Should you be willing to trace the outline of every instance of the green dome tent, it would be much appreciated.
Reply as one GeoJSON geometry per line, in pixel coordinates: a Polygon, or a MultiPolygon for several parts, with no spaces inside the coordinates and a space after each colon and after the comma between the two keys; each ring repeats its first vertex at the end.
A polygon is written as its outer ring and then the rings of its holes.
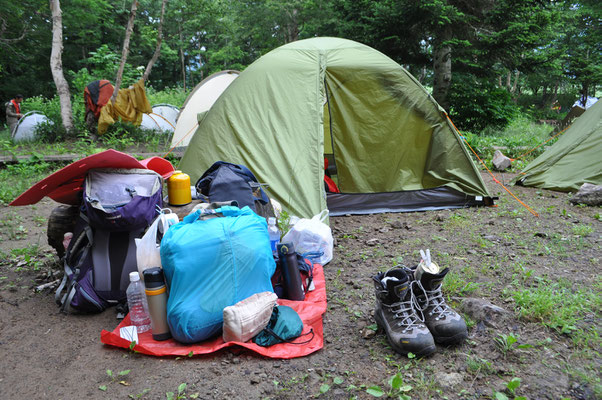
{"type": "Polygon", "coordinates": [[[478,172],[461,140],[445,116],[444,111],[415,79],[398,64],[383,54],[365,45],[350,40],[325,37],[293,42],[273,50],[250,65],[226,90],[206,114],[199,114],[199,125],[178,167],[189,175],[194,183],[214,161],[220,160],[246,165],[262,183],[268,184],[268,193],[282,204],[289,213],[309,218],[328,206],[331,215],[424,210],[491,204],[492,200],[478,172]],[[341,192],[326,195],[323,182],[325,155],[336,169],[335,179],[341,192]]]}
{"type": "Polygon", "coordinates": [[[558,140],[555,144],[550,147],[528,165],[514,181],[514,183],[525,186],[536,187],[566,192],[573,191],[578,191],[583,183],[589,183],[597,185],[602,185],[602,101],[598,101],[580,116],[575,121],[558,140]]]}

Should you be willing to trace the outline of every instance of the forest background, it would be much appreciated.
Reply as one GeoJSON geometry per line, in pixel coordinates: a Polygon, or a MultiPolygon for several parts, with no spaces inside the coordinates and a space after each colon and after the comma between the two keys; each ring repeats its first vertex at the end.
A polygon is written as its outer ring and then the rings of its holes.
{"type": "MultiPolygon", "coordinates": [[[[564,1],[470,0],[262,0],[170,0],[163,19],[163,41],[160,55],[146,84],[151,102],[165,102],[181,106],[188,92],[205,77],[224,69],[242,70],[262,55],[284,43],[316,36],[336,36],[355,40],[380,50],[410,71],[448,112],[459,128],[477,135],[503,128],[518,118],[527,118],[533,121],[559,119],[568,111],[574,102],[599,93],[602,74],[602,3],[595,0],[564,1]]],[[[24,0],[19,2],[4,1],[0,11],[0,100],[7,101],[17,93],[25,95],[24,109],[42,109],[60,131],[60,106],[51,72],[52,21],[49,0],[24,0]]],[[[62,66],[70,88],[76,132],[84,131],[83,88],[94,79],[108,79],[114,82],[119,64],[131,2],[123,0],[62,0],[63,28],[62,66]]],[[[162,0],[140,0],[122,83],[123,88],[139,79],[155,50],[162,0]]],[[[5,122],[3,106],[0,121],[5,122]]]]}

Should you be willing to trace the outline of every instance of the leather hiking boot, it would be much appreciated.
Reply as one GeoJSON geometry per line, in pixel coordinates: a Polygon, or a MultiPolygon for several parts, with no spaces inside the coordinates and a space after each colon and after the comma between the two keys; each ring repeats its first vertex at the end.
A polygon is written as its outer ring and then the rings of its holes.
{"type": "Polygon", "coordinates": [[[373,276],[376,298],[376,305],[374,316],[377,323],[385,332],[389,342],[395,351],[404,355],[410,352],[418,356],[425,356],[434,352],[436,348],[433,337],[416,312],[417,300],[413,293],[413,284],[410,276],[404,269],[396,269],[373,276]]]}
{"type": "MultiPolygon", "coordinates": [[[[421,285],[424,290],[423,294],[417,292],[417,297],[420,309],[424,312],[424,321],[434,338],[435,342],[446,345],[455,344],[462,342],[468,337],[467,328],[466,324],[462,317],[447,304],[441,292],[442,282],[449,270],[447,267],[443,271],[436,273],[428,272],[422,269],[422,263],[418,267],[412,270],[414,277],[421,285]]],[[[430,264],[438,270],[436,264],[430,264]]]]}

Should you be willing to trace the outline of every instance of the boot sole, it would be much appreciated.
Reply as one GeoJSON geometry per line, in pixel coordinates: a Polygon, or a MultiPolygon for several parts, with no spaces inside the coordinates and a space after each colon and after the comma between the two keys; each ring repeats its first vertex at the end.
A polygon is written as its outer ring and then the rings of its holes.
{"type": "MultiPolygon", "coordinates": [[[[407,355],[410,351],[404,349],[399,346],[390,339],[386,329],[384,323],[380,318],[376,312],[374,314],[374,318],[379,328],[384,332],[388,342],[395,351],[403,355],[407,355]]],[[[432,345],[425,348],[419,352],[411,352],[419,357],[428,356],[436,351],[436,346],[432,345]]]]}
{"type": "Polygon", "coordinates": [[[450,337],[435,337],[434,335],[434,339],[437,344],[445,345],[449,345],[458,344],[462,342],[468,338],[467,332],[462,332],[450,337]]]}

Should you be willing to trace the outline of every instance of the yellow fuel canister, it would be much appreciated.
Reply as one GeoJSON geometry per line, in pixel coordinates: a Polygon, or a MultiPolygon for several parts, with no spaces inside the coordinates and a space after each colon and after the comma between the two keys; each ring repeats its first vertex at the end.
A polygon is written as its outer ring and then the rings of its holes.
{"type": "Polygon", "coordinates": [[[177,206],[182,206],[191,203],[191,197],[190,178],[188,174],[181,172],[183,171],[176,170],[170,177],[167,181],[168,191],[168,201],[170,205],[177,206]]]}

